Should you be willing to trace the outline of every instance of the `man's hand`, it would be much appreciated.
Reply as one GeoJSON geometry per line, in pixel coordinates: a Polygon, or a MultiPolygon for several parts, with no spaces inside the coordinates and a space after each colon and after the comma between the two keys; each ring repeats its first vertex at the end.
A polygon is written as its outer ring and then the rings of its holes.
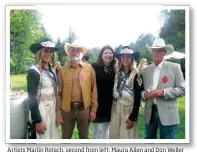
{"type": "Polygon", "coordinates": [[[155,89],[151,91],[151,96],[155,98],[160,97],[164,95],[164,90],[162,89],[155,89]]]}
{"type": "Polygon", "coordinates": [[[56,116],[56,123],[59,125],[63,123],[63,118],[61,113],[58,113],[56,116]]]}
{"type": "Polygon", "coordinates": [[[47,128],[45,122],[40,122],[42,123],[37,123],[36,126],[36,132],[39,134],[44,134],[46,132],[44,131],[48,129],[47,128]]]}
{"type": "Polygon", "coordinates": [[[127,119],[125,123],[126,123],[126,127],[127,129],[131,129],[133,126],[133,121],[132,121],[129,119],[127,119]]]}
{"type": "Polygon", "coordinates": [[[152,91],[144,91],[144,97],[145,99],[152,98],[153,98],[152,93],[151,95],[152,91]]]}
{"type": "Polygon", "coordinates": [[[91,122],[95,120],[96,118],[96,113],[94,112],[90,112],[89,118],[91,122]]]}

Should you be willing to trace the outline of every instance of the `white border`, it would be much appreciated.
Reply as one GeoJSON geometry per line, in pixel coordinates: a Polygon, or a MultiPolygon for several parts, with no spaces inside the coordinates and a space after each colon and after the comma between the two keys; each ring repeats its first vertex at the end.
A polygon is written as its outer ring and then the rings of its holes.
{"type": "MultiPolygon", "coordinates": [[[[6,116],[10,116],[10,50],[9,52],[10,48],[10,11],[6,6],[6,51],[5,52],[6,56],[6,71],[5,71],[7,76],[6,79],[6,116]]],[[[10,117],[7,117],[6,120],[6,144],[9,139],[10,135],[10,117]]]]}
{"type": "MultiPolygon", "coordinates": [[[[186,13],[185,15],[186,31],[186,42],[185,46],[186,62],[186,82],[185,111],[186,111],[185,116],[185,139],[175,139],[171,140],[159,139],[150,139],[152,140],[146,139],[104,139],[100,140],[96,139],[48,139],[41,140],[37,139],[10,139],[10,117],[6,117],[6,143],[190,143],[189,132],[190,131],[189,126],[190,128],[189,124],[190,112],[189,114],[190,109],[189,105],[190,105],[189,83],[190,85],[189,76],[189,64],[190,66],[189,60],[190,62],[189,55],[189,6],[163,6],[163,9],[184,9],[186,13]]],[[[6,116],[10,116],[10,99],[9,101],[10,93],[9,87],[10,79],[10,69],[9,65],[10,61],[10,42],[9,44],[10,38],[10,10],[13,9],[35,9],[41,5],[36,5],[34,6],[6,6],[6,76],[7,74],[6,81],[6,116]]],[[[145,5],[141,5],[139,6],[143,6],[145,5]]]]}
{"type": "Polygon", "coordinates": [[[185,38],[185,53],[186,57],[185,64],[186,69],[185,74],[185,84],[186,86],[185,91],[186,89],[185,96],[185,113],[186,111],[185,116],[185,139],[187,139],[189,143],[190,141],[190,131],[191,133],[190,127],[190,123],[191,119],[189,119],[190,117],[190,106],[191,102],[190,97],[190,85],[189,87],[190,81],[190,74],[189,76],[190,70],[190,51],[189,53],[190,49],[189,50],[190,43],[189,38],[190,32],[189,21],[190,23],[189,12],[189,7],[186,7],[185,12],[185,27],[186,31],[185,38]]]}

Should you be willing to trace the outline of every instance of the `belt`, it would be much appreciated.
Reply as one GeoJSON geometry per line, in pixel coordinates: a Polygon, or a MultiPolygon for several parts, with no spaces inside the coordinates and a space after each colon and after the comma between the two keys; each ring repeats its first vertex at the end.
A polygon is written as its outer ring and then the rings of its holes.
{"type": "Polygon", "coordinates": [[[80,110],[78,111],[84,110],[84,103],[83,102],[75,101],[71,101],[71,110],[80,110]]]}

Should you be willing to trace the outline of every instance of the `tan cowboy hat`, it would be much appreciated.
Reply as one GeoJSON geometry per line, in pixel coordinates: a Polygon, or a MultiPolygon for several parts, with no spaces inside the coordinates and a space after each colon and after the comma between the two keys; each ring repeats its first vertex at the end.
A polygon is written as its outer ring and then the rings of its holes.
{"type": "Polygon", "coordinates": [[[64,44],[64,49],[67,54],[69,54],[69,52],[67,51],[71,50],[69,49],[74,47],[77,48],[81,48],[83,52],[83,54],[86,54],[87,53],[87,49],[78,43],[76,42],[71,43],[73,44],[67,43],[64,44]]]}
{"type": "Polygon", "coordinates": [[[153,43],[152,47],[150,47],[147,43],[146,45],[149,51],[152,52],[152,49],[164,48],[167,52],[166,55],[168,55],[172,53],[173,53],[174,49],[173,45],[170,44],[166,45],[164,39],[160,38],[156,38],[153,43]]]}

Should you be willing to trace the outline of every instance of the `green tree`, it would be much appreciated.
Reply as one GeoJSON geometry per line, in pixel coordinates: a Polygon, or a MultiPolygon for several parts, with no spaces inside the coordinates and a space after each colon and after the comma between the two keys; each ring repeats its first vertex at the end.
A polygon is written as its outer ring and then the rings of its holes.
{"type": "Polygon", "coordinates": [[[87,54],[89,57],[88,63],[90,64],[95,63],[98,57],[98,55],[100,51],[101,48],[100,48],[94,47],[96,48],[93,48],[87,51],[89,52],[87,54]]]}
{"type": "Polygon", "coordinates": [[[153,42],[155,38],[153,35],[148,33],[149,34],[141,34],[136,41],[135,44],[133,44],[131,43],[132,46],[130,47],[132,47],[134,51],[139,51],[140,53],[140,60],[141,58],[145,58],[149,61],[152,61],[152,57],[150,52],[148,50],[146,46],[146,44],[151,45],[152,45],[153,42]]]}
{"type": "Polygon", "coordinates": [[[172,10],[168,11],[162,11],[161,14],[163,16],[164,20],[164,24],[161,29],[160,32],[160,37],[164,38],[167,43],[173,44],[173,45],[177,51],[183,51],[184,53],[185,43],[185,10],[172,10]]]}
{"type": "Polygon", "coordinates": [[[75,33],[72,29],[72,27],[69,27],[69,33],[68,38],[67,36],[63,42],[60,41],[60,39],[58,39],[57,45],[59,45],[59,49],[58,54],[59,58],[58,58],[62,66],[66,64],[65,63],[68,59],[68,57],[65,51],[64,46],[65,43],[69,43],[72,44],[77,38],[76,34],[75,33]]]}
{"type": "Polygon", "coordinates": [[[10,52],[11,50],[10,57],[12,62],[10,62],[10,70],[12,74],[18,74],[23,73],[27,71],[28,67],[33,61],[33,56],[31,52],[29,50],[30,45],[38,39],[44,36],[41,26],[42,26],[39,21],[40,17],[40,14],[35,10],[11,10],[10,13],[10,48],[11,46],[10,52]]]}
{"type": "MultiPolygon", "coordinates": [[[[164,38],[166,42],[173,45],[176,51],[183,52],[184,54],[185,50],[185,10],[172,10],[168,11],[165,11],[161,12],[162,17],[163,15],[164,20],[164,24],[161,29],[160,32],[160,37],[164,38]]],[[[176,60],[172,59],[171,61],[173,62],[177,62],[181,64],[182,71],[184,76],[185,76],[185,59],[180,60],[176,60]]]]}
{"type": "Polygon", "coordinates": [[[62,67],[65,63],[66,59],[67,59],[65,50],[64,49],[64,41],[63,43],[59,37],[56,44],[56,47],[58,47],[57,58],[58,61],[60,61],[62,67]]]}
{"type": "Polygon", "coordinates": [[[75,33],[72,29],[72,27],[69,27],[69,34],[67,38],[66,37],[65,42],[72,44],[77,38],[76,34],[75,33]]]}

